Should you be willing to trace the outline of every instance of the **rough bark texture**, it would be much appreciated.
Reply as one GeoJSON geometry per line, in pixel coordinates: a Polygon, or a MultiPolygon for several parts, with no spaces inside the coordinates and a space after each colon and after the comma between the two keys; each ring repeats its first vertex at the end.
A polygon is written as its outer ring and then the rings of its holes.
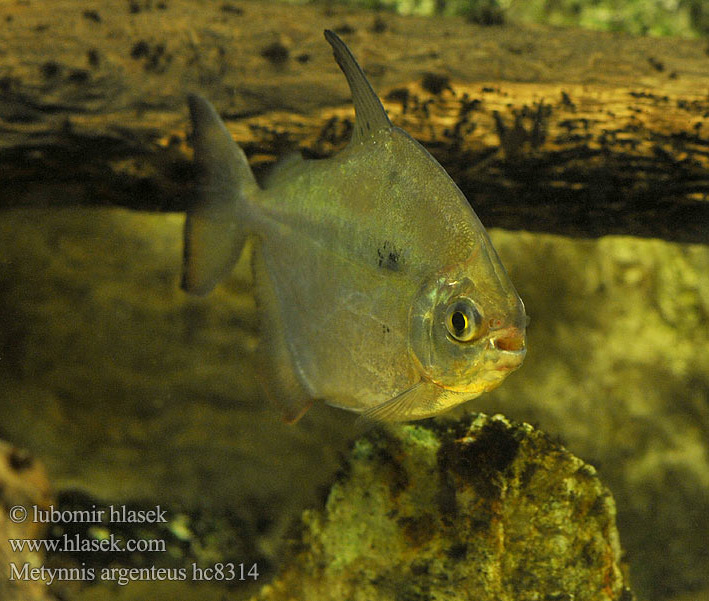
{"type": "Polygon", "coordinates": [[[107,204],[162,211],[183,210],[191,196],[185,93],[198,90],[216,104],[258,171],[289,149],[298,148],[310,156],[325,157],[347,140],[352,112],[348,91],[321,33],[325,26],[338,31],[355,52],[396,123],[406,128],[435,154],[472,201],[485,225],[587,236],[620,233],[706,243],[709,218],[709,95],[709,58],[704,41],[637,38],[622,35],[527,26],[478,27],[457,19],[420,19],[313,6],[299,7],[257,2],[222,3],[196,0],[105,0],[101,2],[20,0],[0,6],[0,170],[0,206],[107,204]]]}

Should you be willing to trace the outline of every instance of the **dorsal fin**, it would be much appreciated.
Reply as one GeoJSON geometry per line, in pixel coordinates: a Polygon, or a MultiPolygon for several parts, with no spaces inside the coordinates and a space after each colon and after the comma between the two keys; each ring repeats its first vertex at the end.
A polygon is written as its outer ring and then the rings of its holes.
{"type": "Polygon", "coordinates": [[[375,132],[382,129],[390,129],[392,125],[378,97],[373,90],[361,68],[345,43],[332,30],[325,30],[324,34],[327,41],[332,46],[335,59],[347,79],[352,95],[356,116],[356,120],[352,140],[355,143],[366,140],[375,132]]]}

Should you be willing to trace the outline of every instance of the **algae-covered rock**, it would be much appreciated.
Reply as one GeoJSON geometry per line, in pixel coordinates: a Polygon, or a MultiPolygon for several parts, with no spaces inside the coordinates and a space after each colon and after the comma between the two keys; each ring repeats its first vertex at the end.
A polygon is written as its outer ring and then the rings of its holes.
{"type": "Polygon", "coordinates": [[[44,601],[52,598],[43,580],[26,577],[22,569],[33,570],[41,569],[43,556],[39,551],[27,549],[13,549],[10,545],[10,540],[35,539],[46,533],[46,526],[33,520],[31,511],[33,506],[43,509],[48,508],[51,502],[51,493],[50,484],[43,465],[26,451],[0,440],[0,600],[5,601],[44,601]],[[21,511],[28,511],[27,516],[21,511]]]}
{"type": "Polygon", "coordinates": [[[479,415],[472,421],[437,430],[415,425],[392,429],[391,433],[373,433],[356,442],[337,483],[331,488],[324,511],[306,510],[302,520],[302,531],[295,542],[296,555],[279,578],[261,591],[254,601],[341,599],[361,600],[420,599],[519,601],[544,599],[615,600],[631,598],[620,567],[621,549],[615,523],[615,502],[592,468],[527,424],[513,424],[501,416],[479,415]]]}
{"type": "Polygon", "coordinates": [[[709,534],[709,342],[709,246],[672,244],[659,240],[617,236],[588,240],[501,232],[493,239],[531,315],[528,353],[522,368],[491,394],[474,401],[476,409],[488,412],[504,411],[506,415],[540,425],[545,431],[561,436],[567,449],[595,465],[616,499],[620,534],[628,551],[633,587],[641,598],[671,599],[683,592],[700,590],[709,587],[709,558],[705,552],[709,534]]]}

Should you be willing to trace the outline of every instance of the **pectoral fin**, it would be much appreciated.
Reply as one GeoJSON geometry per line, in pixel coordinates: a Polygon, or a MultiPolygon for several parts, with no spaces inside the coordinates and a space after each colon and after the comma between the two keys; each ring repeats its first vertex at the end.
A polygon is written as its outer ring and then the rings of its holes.
{"type": "Polygon", "coordinates": [[[254,238],[252,249],[252,265],[255,294],[260,323],[260,337],[257,349],[257,376],[262,389],[266,395],[283,413],[286,423],[295,423],[307,412],[313,401],[305,387],[301,382],[297,372],[297,367],[287,343],[285,326],[274,284],[268,271],[261,242],[258,238],[254,238]]]}
{"type": "Polygon", "coordinates": [[[446,390],[430,382],[420,381],[410,388],[390,399],[363,412],[360,417],[366,420],[394,422],[422,419],[436,415],[463,401],[465,396],[464,394],[446,390]]]}

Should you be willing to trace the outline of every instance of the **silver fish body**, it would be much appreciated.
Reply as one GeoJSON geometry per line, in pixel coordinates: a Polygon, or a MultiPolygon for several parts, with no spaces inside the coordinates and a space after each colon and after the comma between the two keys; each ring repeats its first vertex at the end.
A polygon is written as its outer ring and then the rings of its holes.
{"type": "Polygon", "coordinates": [[[332,158],[310,162],[294,156],[278,167],[261,189],[256,183],[244,156],[209,103],[198,96],[190,97],[196,165],[203,179],[199,201],[187,214],[183,287],[194,293],[207,293],[231,268],[249,241],[261,326],[262,381],[265,391],[284,408],[287,417],[295,421],[315,399],[383,420],[408,420],[432,416],[497,386],[509,372],[521,364],[525,351],[525,311],[484,229],[465,197],[439,164],[420,145],[392,124],[348,49],[335,34],[325,32],[352,89],[357,117],[353,138],[348,147],[332,158]]]}

